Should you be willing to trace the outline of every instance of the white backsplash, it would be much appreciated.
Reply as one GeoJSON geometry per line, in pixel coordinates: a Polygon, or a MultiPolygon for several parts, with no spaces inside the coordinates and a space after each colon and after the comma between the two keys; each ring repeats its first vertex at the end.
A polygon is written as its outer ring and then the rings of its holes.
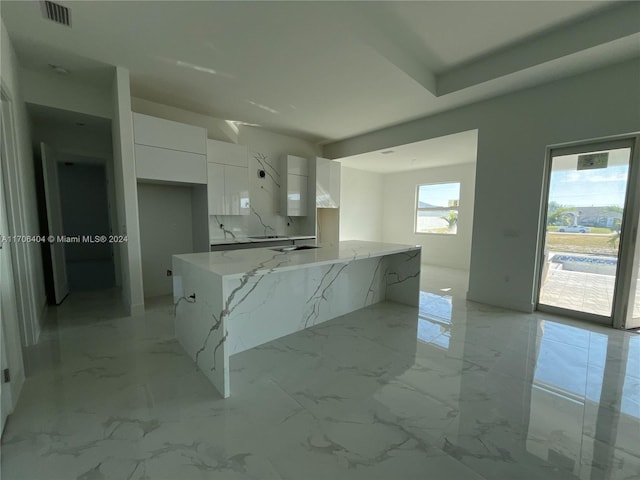
{"type": "Polygon", "coordinates": [[[212,239],[218,239],[249,236],[278,235],[292,236],[299,235],[315,235],[315,220],[311,217],[287,217],[280,215],[280,189],[282,184],[280,170],[281,159],[262,152],[255,152],[249,151],[249,178],[251,213],[247,216],[235,216],[217,215],[209,217],[209,231],[212,239]],[[258,170],[264,170],[266,174],[264,178],[258,177],[258,170]],[[221,223],[224,227],[220,227],[221,223]]]}

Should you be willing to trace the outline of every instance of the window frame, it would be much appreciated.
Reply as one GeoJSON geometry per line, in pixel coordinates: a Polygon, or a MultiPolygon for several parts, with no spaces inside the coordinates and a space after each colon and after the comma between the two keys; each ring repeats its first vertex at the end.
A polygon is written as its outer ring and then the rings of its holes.
{"type": "Polygon", "coordinates": [[[462,181],[445,181],[443,182],[416,184],[414,207],[415,205],[414,216],[414,234],[420,235],[456,236],[458,233],[456,221],[456,231],[451,233],[437,232],[424,232],[418,231],[418,214],[422,211],[436,211],[449,212],[453,211],[457,212],[459,222],[460,214],[460,193],[462,185],[462,181]],[[439,185],[447,185],[449,184],[457,184],[459,193],[458,194],[457,205],[454,207],[419,207],[420,196],[420,188],[425,187],[439,185]]]}

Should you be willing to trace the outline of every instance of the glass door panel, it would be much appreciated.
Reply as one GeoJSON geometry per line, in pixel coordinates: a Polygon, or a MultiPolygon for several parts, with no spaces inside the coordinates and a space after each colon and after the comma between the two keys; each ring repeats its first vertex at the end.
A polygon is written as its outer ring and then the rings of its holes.
{"type": "Polygon", "coordinates": [[[634,244],[633,251],[634,249],[631,272],[631,280],[629,283],[629,296],[623,328],[628,329],[635,329],[640,328],[640,243],[638,240],[637,232],[639,222],[637,217],[633,230],[634,244]]]}
{"type": "Polygon", "coordinates": [[[599,149],[595,145],[590,152],[583,148],[581,152],[565,154],[566,150],[552,151],[549,176],[544,255],[540,281],[539,306],[546,306],[558,309],[574,311],[605,318],[612,318],[617,273],[620,257],[619,244],[627,194],[631,149],[630,147],[599,149]]]}

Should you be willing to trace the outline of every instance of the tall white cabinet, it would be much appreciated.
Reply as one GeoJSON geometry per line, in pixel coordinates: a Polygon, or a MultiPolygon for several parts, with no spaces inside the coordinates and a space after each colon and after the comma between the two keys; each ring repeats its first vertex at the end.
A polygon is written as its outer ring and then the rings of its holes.
{"type": "Polygon", "coordinates": [[[305,158],[289,155],[283,157],[283,169],[286,173],[285,180],[285,188],[282,188],[282,215],[287,216],[308,216],[308,197],[309,187],[308,183],[309,173],[309,161],[305,158]]]}
{"type": "Polygon", "coordinates": [[[203,128],[141,114],[133,113],[135,164],[137,185],[143,289],[145,298],[169,294],[172,290],[172,255],[177,254],[208,251],[209,247],[207,196],[208,181],[207,162],[207,131],[203,128]]]}
{"type": "Polygon", "coordinates": [[[340,204],[340,192],[341,170],[341,163],[324,158],[316,157],[316,208],[339,208],[340,204]]]}
{"type": "Polygon", "coordinates": [[[245,146],[212,140],[207,140],[207,179],[209,215],[250,215],[248,156],[248,148],[245,146]]]}
{"type": "Polygon", "coordinates": [[[207,184],[206,129],[141,114],[133,113],[136,177],[142,181],[183,183],[190,184],[207,184]]]}
{"type": "Polygon", "coordinates": [[[334,245],[338,243],[340,239],[339,228],[340,218],[339,214],[340,198],[341,163],[322,158],[316,157],[316,193],[315,197],[316,201],[316,233],[318,242],[324,245],[334,245]]]}

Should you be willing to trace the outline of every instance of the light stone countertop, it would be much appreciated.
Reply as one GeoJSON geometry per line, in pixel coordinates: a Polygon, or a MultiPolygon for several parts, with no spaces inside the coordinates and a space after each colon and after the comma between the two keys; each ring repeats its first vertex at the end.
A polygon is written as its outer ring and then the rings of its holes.
{"type": "Polygon", "coordinates": [[[248,275],[258,275],[271,272],[292,270],[312,266],[340,263],[345,263],[355,260],[421,250],[421,246],[361,241],[343,241],[336,245],[297,251],[280,252],[272,250],[279,247],[260,248],[203,253],[173,255],[187,262],[224,277],[232,277],[248,275]]]}

